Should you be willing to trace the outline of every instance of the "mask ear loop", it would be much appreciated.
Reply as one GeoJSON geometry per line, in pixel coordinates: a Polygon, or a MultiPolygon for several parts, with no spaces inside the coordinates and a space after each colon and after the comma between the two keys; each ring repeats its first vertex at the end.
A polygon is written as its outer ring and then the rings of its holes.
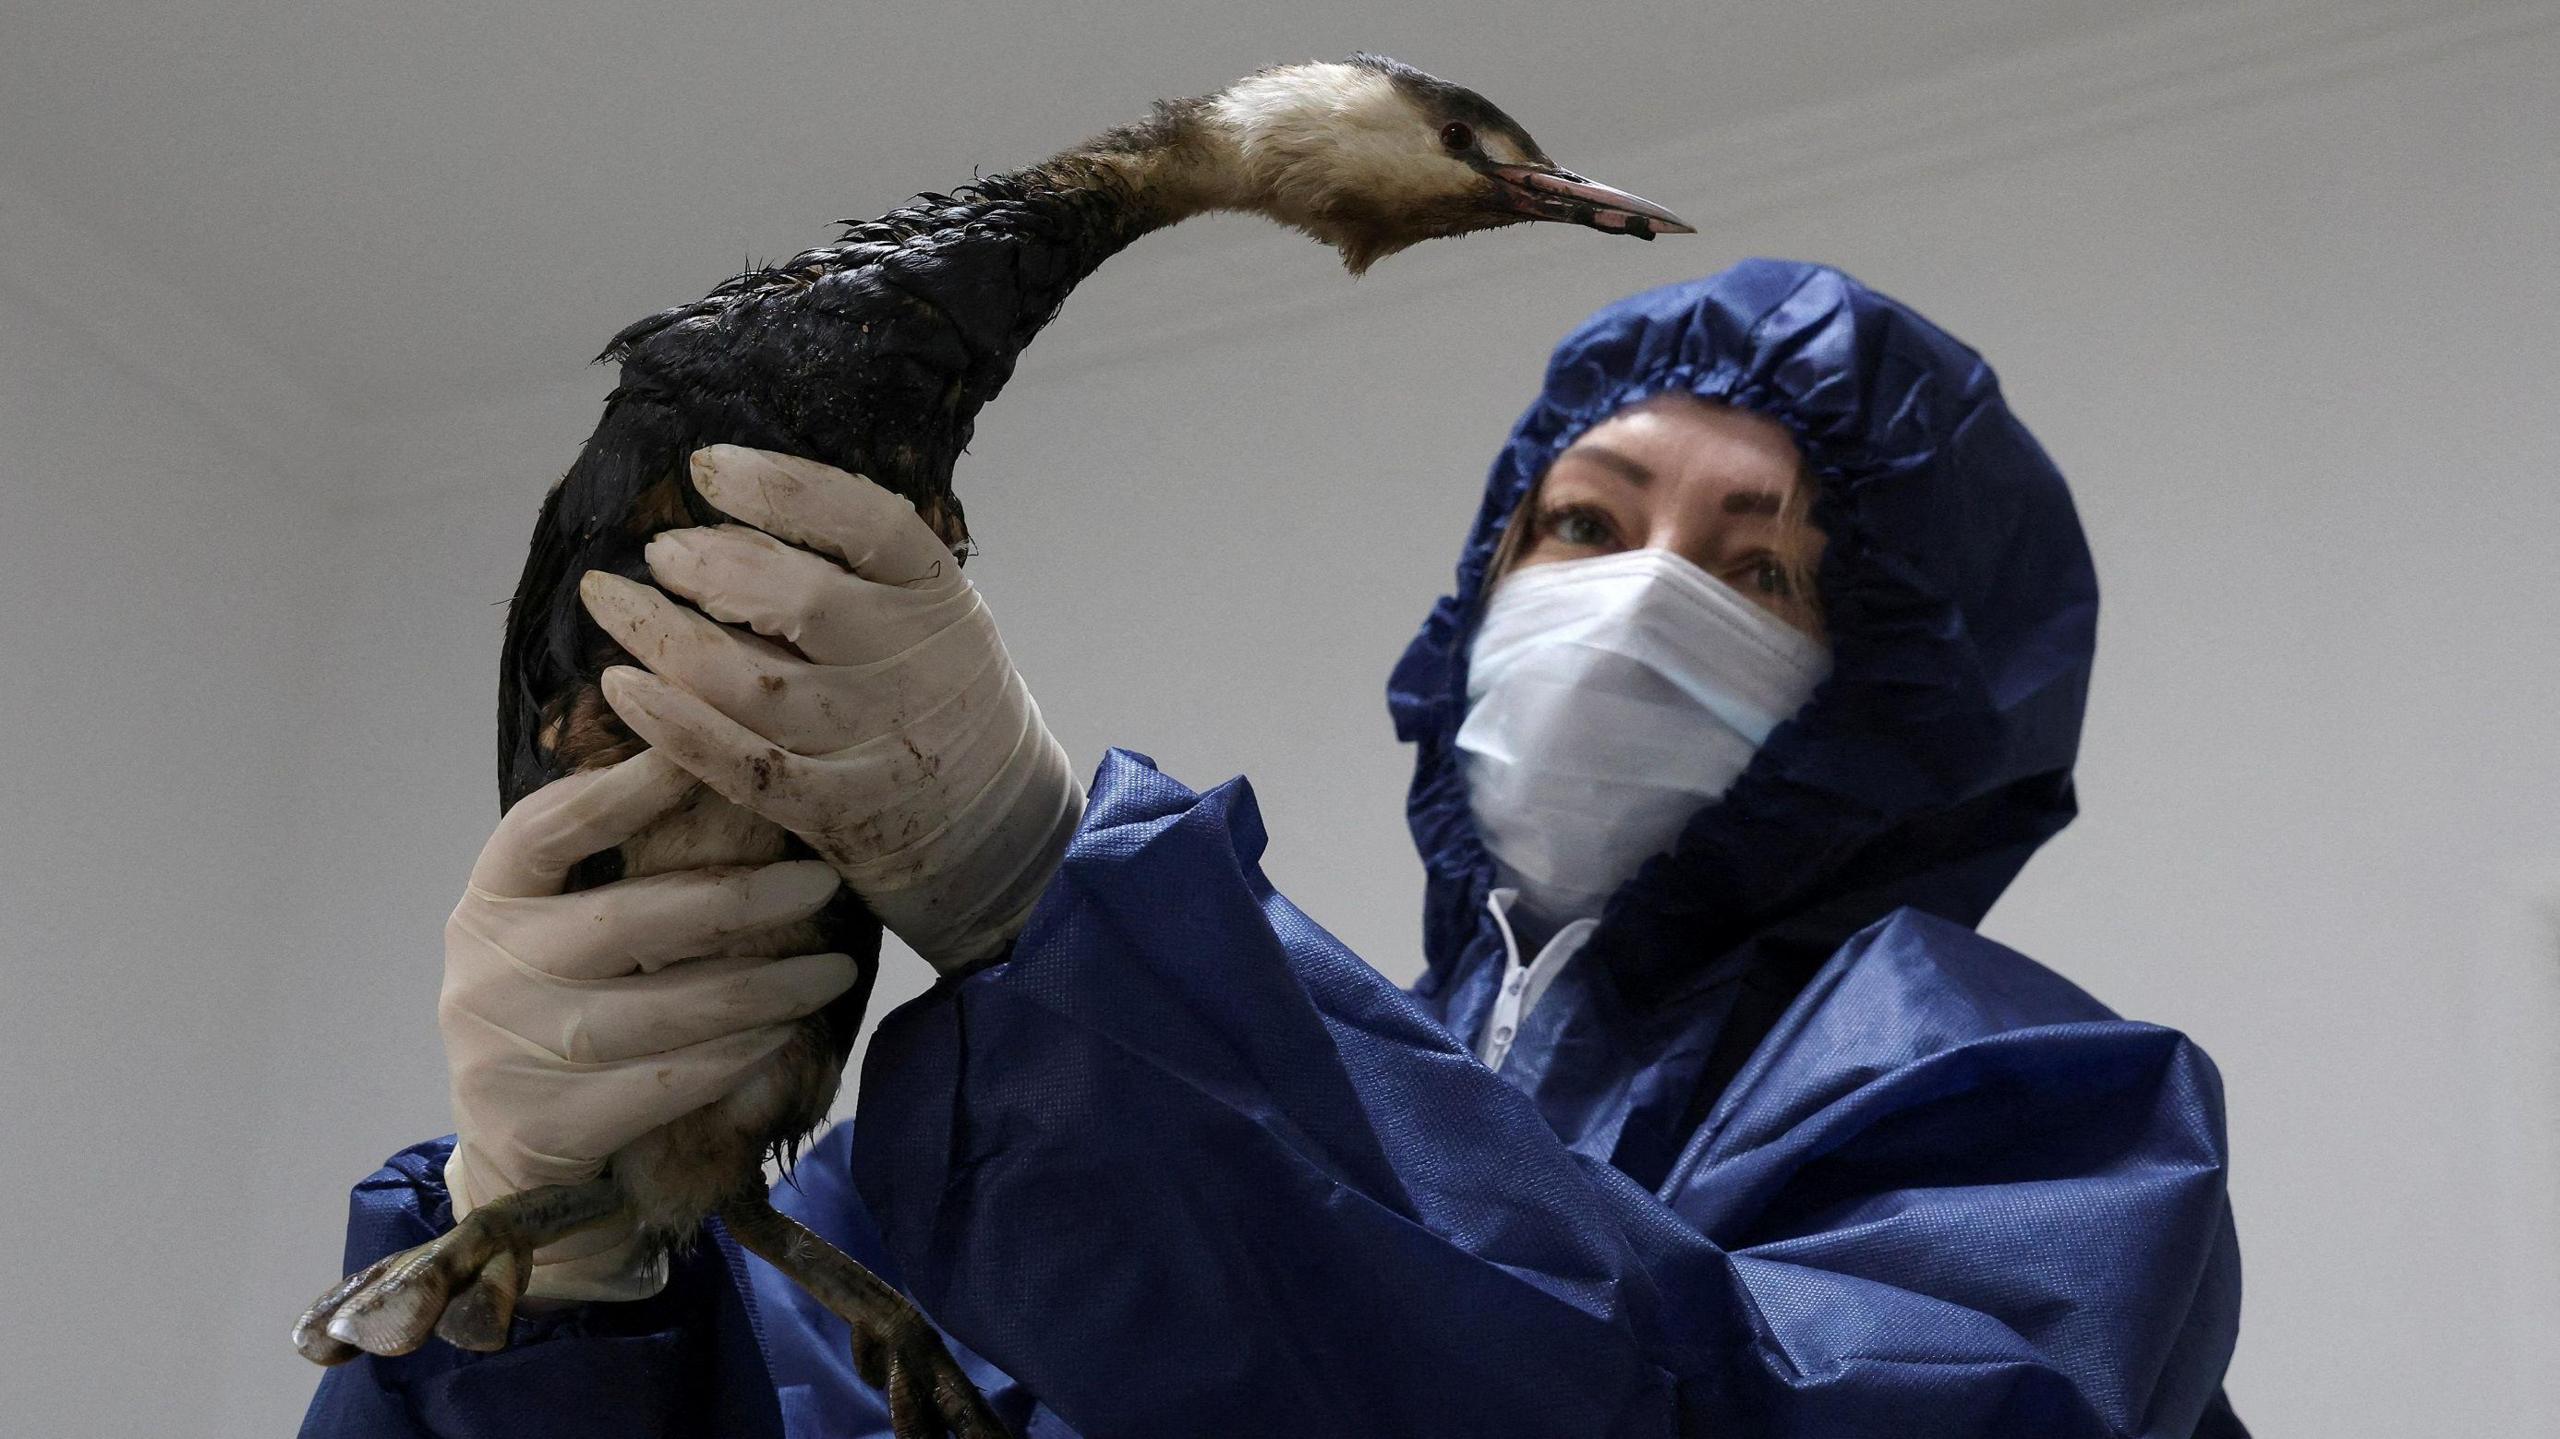
{"type": "Polygon", "coordinates": [[[1546,477],[1543,471],[1526,489],[1508,520],[1488,566],[1485,579],[1477,597],[1476,613],[1479,619],[1494,590],[1508,573],[1527,544],[1526,533],[1535,527],[1537,504],[1546,477]]]}
{"type": "Polygon", "coordinates": [[[1462,619],[1456,646],[1460,665],[1459,710],[1462,716],[1472,706],[1465,693],[1471,681],[1464,673],[1470,667],[1466,658],[1480,634],[1496,590],[1527,543],[1526,532],[1534,526],[1537,501],[1544,485],[1544,470],[1531,481],[1506,522],[1486,569],[1484,577],[1462,619]]]}

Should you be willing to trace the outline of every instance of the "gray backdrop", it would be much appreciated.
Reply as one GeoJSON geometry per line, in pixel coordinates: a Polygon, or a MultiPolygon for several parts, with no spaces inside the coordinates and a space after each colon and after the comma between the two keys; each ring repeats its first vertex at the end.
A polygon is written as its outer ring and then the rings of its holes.
{"type": "MultiPolygon", "coordinates": [[[[961,478],[985,548],[977,573],[1047,714],[1082,765],[1123,743],[1198,786],[1249,772],[1269,815],[1280,886],[1392,975],[1416,971],[1417,887],[1382,676],[1445,578],[1486,463],[1560,332],[1601,302],[1757,252],[1835,260],[1981,346],[2077,487],[2107,593],[2080,822],[2033,865],[1987,927],[2131,1013],[2191,1031],[2227,1075],[2249,1301],[2231,1389],[2264,1434],[2539,1433],[2560,1422],[2549,1357],[2560,1332],[2554,916],[2560,408],[2560,10],[2547,3],[1941,4],[1128,4],[1105,16],[968,4],[345,4],[10,1],[0,12],[0,737],[7,992],[0,1427],[12,1433],[271,1435],[289,1430],[315,1379],[283,1342],[291,1314],[336,1273],[345,1189],[394,1148],[448,1128],[433,1015],[441,921],[494,814],[490,701],[500,618],[538,498],[591,424],[609,376],[579,364],[621,323],[927,188],[1008,166],[1264,63],[1377,47],[1484,89],[1567,163],[1672,205],[1705,233],[1646,246],[1555,230],[1424,247],[1353,286],[1315,246],[1233,217],[1145,241],[1085,287],[986,416],[961,478]]],[[[920,986],[898,955],[883,1000],[920,986]]]]}

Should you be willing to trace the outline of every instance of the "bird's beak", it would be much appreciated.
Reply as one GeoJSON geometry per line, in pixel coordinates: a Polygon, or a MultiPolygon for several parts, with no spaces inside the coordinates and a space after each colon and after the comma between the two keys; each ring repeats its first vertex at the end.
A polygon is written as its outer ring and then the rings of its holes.
{"type": "Polygon", "coordinates": [[[1501,186],[1495,202],[1507,211],[1537,220],[1569,222],[1649,240],[1660,234],[1694,233],[1694,228],[1667,210],[1630,193],[1586,179],[1578,174],[1552,166],[1488,163],[1477,167],[1501,186]]]}

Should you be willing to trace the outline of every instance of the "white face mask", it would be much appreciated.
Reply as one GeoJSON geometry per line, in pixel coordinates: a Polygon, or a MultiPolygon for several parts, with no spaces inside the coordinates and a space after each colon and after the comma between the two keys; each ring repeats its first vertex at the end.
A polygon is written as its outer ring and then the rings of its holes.
{"type": "Polygon", "coordinates": [[[1650,548],[1522,568],[1497,585],[1471,648],[1467,715],[1456,736],[1477,824],[1503,883],[1517,887],[1528,907],[1557,922],[1598,914],[1603,902],[1644,860],[1669,848],[1694,812],[1723,794],[1773,729],[1799,709],[1830,668],[1829,650],[1679,555],[1650,548]]]}

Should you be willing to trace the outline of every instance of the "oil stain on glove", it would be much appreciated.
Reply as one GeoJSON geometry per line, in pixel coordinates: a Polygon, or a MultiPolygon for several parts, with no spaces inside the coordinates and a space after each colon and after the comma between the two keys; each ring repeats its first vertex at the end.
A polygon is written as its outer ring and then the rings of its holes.
{"type": "Polygon", "coordinates": [[[1049,881],[1082,812],[1083,790],[1004,649],[991,613],[948,549],[906,502],[863,477],[785,455],[716,445],[693,456],[694,484],[711,503],[746,524],[671,531],[652,539],[646,556],[659,588],[592,571],[580,589],[590,613],[617,642],[648,665],[607,670],[605,696],[632,729],[730,800],[797,833],[827,859],[886,925],[939,970],[950,971],[1002,952],[1049,881]]]}

